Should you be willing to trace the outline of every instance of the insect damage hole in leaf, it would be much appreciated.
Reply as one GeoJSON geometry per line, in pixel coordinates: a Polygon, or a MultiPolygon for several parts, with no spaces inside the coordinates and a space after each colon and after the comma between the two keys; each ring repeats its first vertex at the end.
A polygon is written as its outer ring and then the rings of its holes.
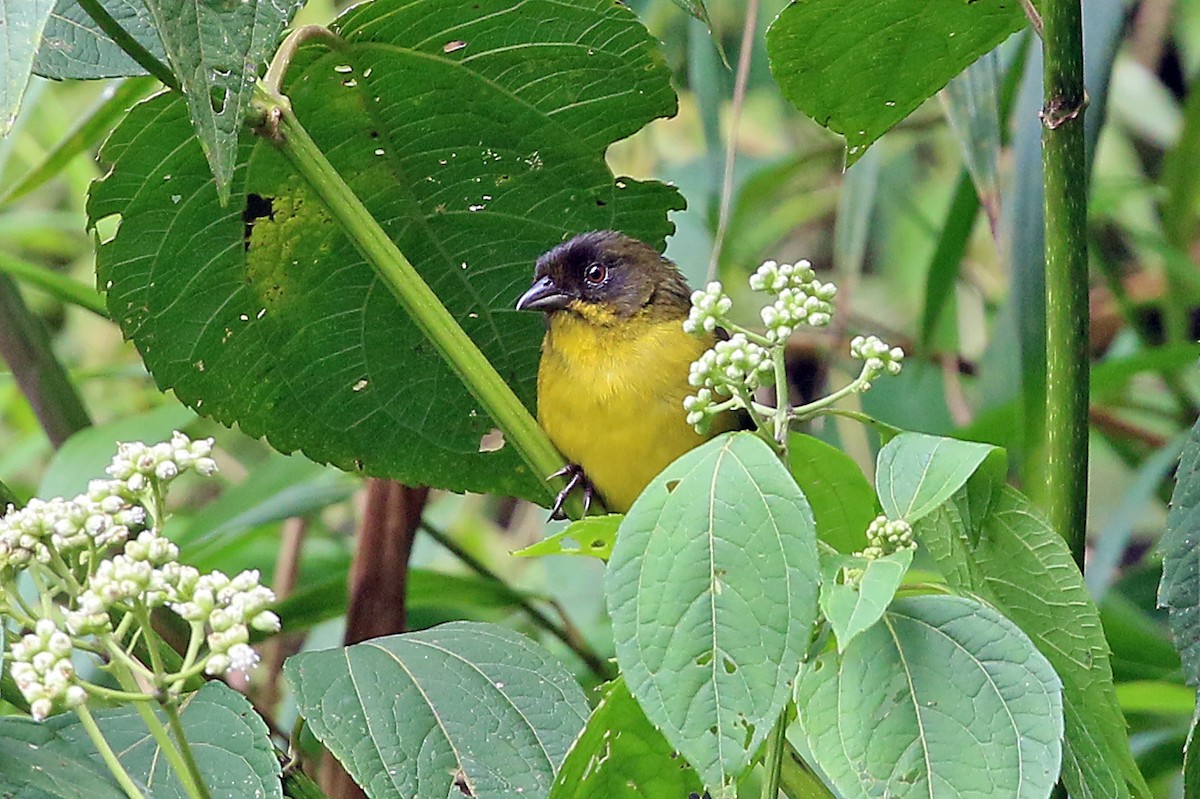
{"type": "Polygon", "coordinates": [[[503,431],[497,428],[494,428],[482,436],[479,443],[479,452],[495,452],[503,449],[506,443],[503,431]]]}
{"type": "Polygon", "coordinates": [[[245,207],[242,213],[242,218],[245,226],[244,241],[244,249],[249,252],[253,228],[257,219],[264,218],[274,221],[275,217],[272,197],[265,197],[255,193],[251,192],[247,194],[245,207]]]}

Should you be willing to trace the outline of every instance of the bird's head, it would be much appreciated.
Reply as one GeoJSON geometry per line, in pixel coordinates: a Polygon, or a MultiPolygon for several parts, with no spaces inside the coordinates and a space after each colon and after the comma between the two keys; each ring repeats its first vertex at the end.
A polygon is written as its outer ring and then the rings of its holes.
{"type": "Polygon", "coordinates": [[[683,319],[688,314],[690,292],[686,282],[675,265],[647,244],[614,231],[595,231],[579,235],[545,253],[537,261],[533,285],[518,299],[517,310],[540,310],[551,316],[562,313],[569,313],[597,323],[613,324],[645,312],[683,319]]]}

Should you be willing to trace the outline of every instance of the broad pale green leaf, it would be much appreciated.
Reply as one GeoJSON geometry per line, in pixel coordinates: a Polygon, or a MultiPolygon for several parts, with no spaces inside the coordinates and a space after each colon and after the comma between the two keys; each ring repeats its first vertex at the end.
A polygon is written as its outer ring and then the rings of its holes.
{"type": "Polygon", "coordinates": [[[524,636],[494,625],[458,622],[419,632],[380,638],[342,649],[303,653],[288,659],[284,671],[296,692],[297,704],[317,738],[325,744],[372,799],[452,796],[459,792],[482,799],[497,797],[547,797],[558,769],[589,715],[583,692],[559,662],[524,636]]]}
{"type": "MultiPolygon", "coordinates": [[[[676,109],[668,72],[653,40],[628,9],[604,0],[562,5],[551,0],[455,2],[379,0],[351,8],[335,26],[350,48],[337,55],[317,46],[300,50],[287,88],[300,120],[363,201],[519,396],[532,408],[543,319],[511,309],[530,281],[536,257],[568,236],[589,229],[616,228],[661,246],[672,227],[665,214],[682,203],[675,189],[613,177],[603,158],[609,143],[676,109]]],[[[158,383],[204,414],[313,459],[413,484],[544,498],[544,475],[531,475],[511,447],[479,452],[493,425],[285,160],[266,142],[243,141],[231,207],[222,208],[181,101],[164,95],[136,107],[102,152],[114,169],[90,194],[90,218],[121,215],[120,232],[100,248],[98,271],[113,317],[135,343],[158,383]]]]}
{"type": "Polygon", "coordinates": [[[792,475],[801,487],[811,507],[815,520],[818,537],[844,554],[860,551],[866,546],[866,530],[877,514],[874,490],[854,460],[838,449],[813,436],[794,434],[789,441],[789,464],[792,475]]]}
{"type": "MultiPolygon", "coordinates": [[[[34,71],[41,76],[53,79],[92,79],[144,75],[145,71],[103,32],[75,0],[56,0],[33,65],[34,71]]],[[[102,5],[119,25],[161,61],[166,62],[167,58],[144,0],[101,0],[102,5]]]]}
{"type": "Polygon", "coordinates": [[[721,436],[686,454],[667,467],[636,500],[621,525],[606,578],[606,591],[621,672],[650,720],[713,789],[745,770],[784,706],[817,613],[818,564],[814,521],[804,494],[767,444],[750,432],[721,436]]]}
{"type": "Polygon", "coordinates": [[[524,557],[537,557],[549,555],[579,555],[598,558],[607,562],[611,555],[618,527],[624,517],[620,514],[606,514],[608,515],[587,517],[573,522],[566,528],[512,554],[524,557]]]}
{"type": "Polygon", "coordinates": [[[248,114],[260,65],[268,59],[284,27],[303,4],[303,0],[242,0],[238,2],[202,2],[198,0],[142,0],[148,10],[170,64],[184,91],[195,131],[213,174],[218,194],[223,202],[229,200],[234,171],[238,160],[238,140],[248,114]]]}
{"type": "Polygon", "coordinates": [[[0,0],[0,88],[0,137],[7,135],[14,123],[31,74],[34,58],[45,27],[54,6],[54,0],[0,0]]]}
{"type": "MultiPolygon", "coordinates": [[[[283,797],[279,781],[280,767],[266,726],[245,697],[218,681],[211,681],[185,701],[180,718],[200,771],[214,797],[283,797]]],[[[131,777],[138,783],[151,789],[154,799],[188,799],[188,795],[134,708],[126,706],[118,709],[93,711],[99,726],[131,777]]],[[[73,761],[85,752],[92,758],[92,765],[104,775],[82,784],[80,793],[51,793],[64,799],[111,795],[107,786],[116,786],[77,717],[67,712],[41,723],[47,736],[36,749],[42,756],[73,761]]],[[[27,735],[19,726],[10,730],[0,725],[0,787],[7,777],[4,761],[9,735],[27,735]]],[[[76,764],[71,771],[60,776],[64,783],[74,785],[76,764]]],[[[5,719],[0,724],[30,724],[5,719]]]]}
{"type": "Polygon", "coordinates": [[[818,764],[845,796],[927,797],[946,796],[989,798],[1046,799],[1057,780],[1061,760],[1062,686],[1052,667],[1017,626],[992,609],[962,597],[922,596],[897,600],[879,623],[850,644],[842,657],[829,652],[803,669],[797,687],[799,721],[818,764]]]}
{"type": "Polygon", "coordinates": [[[1163,557],[1163,573],[1158,592],[1158,606],[1168,608],[1170,628],[1183,662],[1183,672],[1189,684],[1200,685],[1200,422],[1196,423],[1184,445],[1178,468],[1165,532],[1158,545],[1163,557]]]}
{"type": "Polygon", "coordinates": [[[993,459],[995,473],[1003,473],[1004,452],[989,445],[916,433],[903,433],[887,443],[877,455],[876,488],[884,512],[890,519],[903,519],[912,523],[931,512],[954,495],[988,459],[993,459]]]}
{"type": "Polygon", "coordinates": [[[1150,795],[1129,749],[1124,719],[1116,699],[1107,644],[1096,607],[1063,540],[1022,495],[1007,486],[995,494],[990,512],[983,521],[977,541],[972,541],[956,508],[950,503],[917,524],[914,529],[952,585],[979,593],[1023,629],[1047,658],[1063,681],[1065,726],[1062,777],[1073,797],[1113,798],[1150,795]]]}
{"type": "Polygon", "coordinates": [[[628,692],[623,680],[619,679],[608,686],[603,698],[592,712],[585,728],[570,749],[550,793],[550,799],[682,799],[702,793],[703,787],[697,775],[672,749],[663,736],[648,720],[641,708],[628,692]]]}
{"type": "MultiPolygon", "coordinates": [[[[62,724],[57,718],[48,723],[39,723],[27,718],[9,717],[0,719],[0,796],[15,799],[126,799],[125,794],[103,764],[88,755],[89,749],[65,746],[57,731],[62,724]]],[[[78,719],[72,714],[61,718],[69,723],[78,719]]]]}
{"type": "Polygon", "coordinates": [[[904,549],[886,556],[869,560],[861,557],[843,556],[830,558],[827,565],[823,564],[823,576],[819,601],[822,612],[830,624],[836,637],[839,651],[843,652],[853,639],[877,623],[894,597],[912,561],[913,549],[904,549]]]}
{"type": "Polygon", "coordinates": [[[813,119],[846,137],[848,164],[857,160],[871,143],[909,114],[975,60],[1027,23],[1018,0],[932,0],[914,5],[910,0],[801,0],[787,6],[767,31],[767,47],[772,71],[786,98],[813,119]]]}

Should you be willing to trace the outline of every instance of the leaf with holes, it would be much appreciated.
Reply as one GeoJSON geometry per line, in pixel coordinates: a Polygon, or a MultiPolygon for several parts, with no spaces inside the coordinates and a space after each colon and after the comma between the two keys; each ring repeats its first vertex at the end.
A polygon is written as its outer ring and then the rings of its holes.
{"type": "Polygon", "coordinates": [[[619,514],[608,514],[601,516],[593,516],[574,521],[566,528],[512,554],[523,557],[537,557],[549,555],[579,555],[592,557],[607,561],[610,557],[619,525],[624,517],[619,514]]]}
{"type": "Polygon", "coordinates": [[[557,660],[524,636],[494,625],[456,622],[420,632],[385,637],[341,649],[303,653],[287,660],[285,673],[296,692],[297,705],[316,736],[338,758],[371,799],[406,799],[410,797],[467,795],[482,799],[498,797],[546,797],[560,765],[587,718],[588,706],[580,688],[557,660]]]}
{"type": "Polygon", "coordinates": [[[616,641],[617,659],[629,687],[653,723],[713,789],[744,771],[785,705],[817,612],[818,563],[814,520],[804,495],[769,445],[751,432],[719,436],[675,460],[639,496],[621,524],[606,577],[606,593],[616,641]]]}
{"type": "Polygon", "coordinates": [[[0,137],[7,135],[15,121],[30,78],[33,62],[47,22],[53,9],[54,0],[0,0],[0,137]]]}
{"type": "Polygon", "coordinates": [[[659,797],[683,798],[700,795],[704,788],[694,771],[674,752],[661,733],[650,722],[621,679],[608,686],[604,696],[593,711],[585,728],[570,749],[550,793],[550,799],[649,799],[659,797]]]}
{"type": "MultiPolygon", "coordinates": [[[[532,408],[543,320],[512,310],[540,253],[581,230],[616,228],[661,246],[672,227],[665,214],[682,203],[675,189],[613,177],[603,157],[608,145],[676,109],[668,72],[654,41],[629,10],[607,0],[446,3],[435,0],[378,0],[353,7],[335,25],[347,48],[334,54],[316,45],[300,49],[286,87],[299,118],[364,203],[518,395],[532,408]]],[[[98,252],[98,274],[114,319],[135,343],[158,383],[201,413],[268,440],[278,449],[413,484],[545,499],[544,475],[531,475],[511,447],[490,447],[494,425],[411,321],[315,196],[268,142],[241,144],[231,206],[223,209],[180,99],[162,95],[135,108],[102,150],[114,170],[90,193],[90,220],[120,215],[120,229],[98,252]]]]}
{"type": "Polygon", "coordinates": [[[844,135],[848,147],[847,160],[851,165],[881,135],[912,112],[962,70],[1027,23],[1018,0],[930,0],[915,5],[909,0],[805,0],[788,5],[768,29],[767,46],[771,69],[785,97],[820,124],[844,135]]]}
{"type": "Polygon", "coordinates": [[[1051,666],[1019,628],[996,611],[962,597],[928,595],[897,600],[881,621],[849,644],[843,655],[828,653],[803,669],[795,691],[800,723],[817,763],[841,792],[848,796],[886,796],[898,799],[937,796],[1010,797],[1014,799],[1046,799],[1058,778],[1063,726],[1061,683],[1051,666]]]}
{"type": "MultiPolygon", "coordinates": [[[[109,38],[75,0],[56,0],[33,65],[36,74],[53,79],[91,79],[143,75],[147,72],[109,38]]],[[[152,54],[165,63],[167,58],[149,12],[142,0],[100,0],[101,5],[118,24],[152,54]]]]}

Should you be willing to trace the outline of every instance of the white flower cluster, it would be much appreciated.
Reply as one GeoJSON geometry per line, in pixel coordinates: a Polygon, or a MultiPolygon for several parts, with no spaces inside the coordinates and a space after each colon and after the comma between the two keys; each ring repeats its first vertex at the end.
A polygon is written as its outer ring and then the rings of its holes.
{"type": "Polygon", "coordinates": [[[750,278],[749,283],[752,290],[769,292],[778,298],[772,305],[763,308],[760,313],[769,340],[773,343],[785,342],[798,325],[805,324],[815,327],[829,325],[833,310],[831,302],[836,294],[836,286],[831,283],[822,283],[818,280],[809,262],[805,260],[792,264],[782,264],[769,260],[762,264],[750,278]]]}
{"type": "Polygon", "coordinates": [[[192,469],[205,476],[215,473],[217,466],[211,456],[213,439],[192,440],[181,432],[174,432],[171,441],[150,446],[140,442],[123,443],[119,445],[118,453],[106,470],[109,475],[125,484],[129,491],[135,494],[142,494],[155,480],[165,485],[184,472],[192,469]]]}
{"type": "Polygon", "coordinates": [[[725,340],[719,341],[691,365],[688,380],[690,385],[698,389],[696,394],[684,399],[684,407],[687,413],[687,422],[702,434],[707,432],[714,414],[718,412],[719,397],[741,396],[753,391],[760,385],[762,375],[772,370],[773,364],[770,352],[740,332],[725,340]]]}
{"type": "Polygon", "coordinates": [[[45,564],[51,560],[51,548],[68,560],[76,557],[84,563],[89,559],[91,550],[104,548],[124,541],[130,535],[130,529],[143,525],[145,518],[144,510],[108,490],[108,481],[93,481],[88,492],[69,500],[58,498],[45,501],[33,498],[24,509],[10,509],[0,520],[0,571],[23,568],[32,561],[45,564]]]}
{"type": "Polygon", "coordinates": [[[278,632],[281,622],[275,613],[267,609],[275,600],[274,592],[259,583],[260,576],[257,570],[243,571],[232,579],[217,570],[202,576],[193,567],[183,566],[176,587],[176,595],[171,601],[171,608],[184,619],[193,622],[206,622],[210,630],[207,639],[210,655],[205,668],[206,673],[214,675],[232,671],[248,671],[258,664],[258,655],[248,644],[250,627],[265,632],[278,632]]]}
{"type": "Polygon", "coordinates": [[[87,697],[85,689],[78,683],[74,666],[70,658],[73,647],[69,636],[57,627],[52,620],[43,618],[37,621],[34,631],[11,646],[11,673],[17,686],[30,705],[32,717],[40,721],[58,710],[76,707],[84,703],[87,697]]]}
{"type": "Polygon", "coordinates": [[[880,515],[871,522],[866,532],[868,545],[861,553],[856,553],[861,557],[871,560],[886,556],[904,549],[916,549],[916,544],[911,525],[902,519],[890,520],[886,515],[880,515]]]}
{"type": "Polygon", "coordinates": [[[705,289],[693,292],[691,296],[691,307],[688,317],[683,324],[684,331],[691,334],[711,333],[724,321],[724,317],[732,307],[732,300],[725,294],[721,282],[709,282],[705,289]]]}
{"type": "MultiPolygon", "coordinates": [[[[867,381],[871,380],[884,373],[895,375],[900,373],[904,356],[903,350],[898,347],[891,347],[876,336],[857,336],[851,341],[850,348],[851,356],[856,359],[864,361],[867,381]]],[[[863,385],[861,390],[866,391],[871,386],[868,382],[863,385]]]]}

